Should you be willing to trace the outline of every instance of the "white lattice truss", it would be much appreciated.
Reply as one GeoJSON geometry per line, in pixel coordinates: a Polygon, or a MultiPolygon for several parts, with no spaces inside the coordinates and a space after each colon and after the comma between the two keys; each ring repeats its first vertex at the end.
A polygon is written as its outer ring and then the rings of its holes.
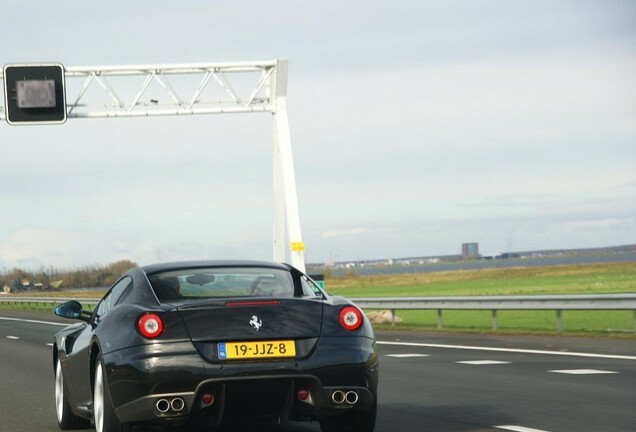
{"type": "MultiPolygon", "coordinates": [[[[258,62],[212,63],[170,65],[75,67],[65,67],[67,118],[108,118],[268,112],[274,116],[273,163],[274,169],[274,196],[275,202],[273,255],[275,261],[284,262],[289,251],[290,263],[304,272],[304,246],[301,236],[296,187],[286,102],[287,92],[287,61],[280,60],[258,62]],[[157,97],[155,92],[161,88],[164,95],[157,97]]],[[[0,105],[0,120],[6,120],[6,109],[0,105]]],[[[4,80],[1,68],[0,80],[4,80]]]]}
{"type": "MultiPolygon", "coordinates": [[[[67,118],[96,117],[122,117],[255,112],[276,112],[275,100],[277,79],[276,72],[283,62],[277,61],[265,61],[250,63],[164,65],[129,66],[69,67],[65,69],[67,96],[67,118]],[[239,76],[243,78],[250,76],[254,82],[249,94],[239,94],[231,82],[239,76]],[[184,75],[199,79],[190,81],[195,84],[194,88],[177,90],[171,81],[184,75]],[[153,83],[157,83],[164,91],[164,98],[144,99],[145,94],[153,83]],[[204,99],[204,91],[211,86],[219,86],[223,91],[224,99],[204,99]],[[101,92],[103,99],[95,101],[96,92],[91,93],[92,99],[88,101],[87,92],[96,88],[101,92]],[[69,94],[77,80],[82,80],[82,86],[75,86],[78,94],[69,94]],[[122,76],[131,78],[122,82],[122,76]]],[[[4,119],[5,111],[1,110],[0,119],[4,119]]]]}

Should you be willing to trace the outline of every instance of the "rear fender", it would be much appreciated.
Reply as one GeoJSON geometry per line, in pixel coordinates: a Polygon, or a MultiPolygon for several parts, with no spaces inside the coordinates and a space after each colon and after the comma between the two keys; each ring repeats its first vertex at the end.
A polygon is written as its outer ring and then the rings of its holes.
{"type": "Polygon", "coordinates": [[[136,346],[163,343],[179,342],[190,339],[179,313],[175,308],[168,306],[149,308],[137,305],[130,305],[126,304],[117,306],[101,319],[95,330],[96,339],[101,342],[99,346],[99,351],[105,354],[115,351],[136,346]],[[157,315],[163,320],[164,330],[161,335],[153,339],[148,339],[141,335],[137,328],[137,324],[139,317],[147,312],[151,312],[157,315]]]}

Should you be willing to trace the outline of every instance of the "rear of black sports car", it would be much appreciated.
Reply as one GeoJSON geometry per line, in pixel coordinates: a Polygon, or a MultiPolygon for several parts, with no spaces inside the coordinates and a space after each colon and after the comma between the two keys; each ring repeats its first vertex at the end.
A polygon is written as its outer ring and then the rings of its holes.
{"type": "Polygon", "coordinates": [[[311,280],[291,267],[274,265],[270,267],[225,265],[219,268],[204,267],[186,268],[159,266],[142,268],[158,300],[158,305],[151,307],[131,304],[113,308],[108,319],[136,327],[134,341],[117,344],[117,328],[111,327],[100,336],[105,379],[114,412],[119,422],[133,425],[142,423],[169,424],[195,423],[212,426],[248,421],[282,424],[289,420],[318,420],[324,431],[373,431],[377,406],[378,360],[373,332],[366,318],[355,305],[343,298],[328,296],[314,286],[311,280]]]}

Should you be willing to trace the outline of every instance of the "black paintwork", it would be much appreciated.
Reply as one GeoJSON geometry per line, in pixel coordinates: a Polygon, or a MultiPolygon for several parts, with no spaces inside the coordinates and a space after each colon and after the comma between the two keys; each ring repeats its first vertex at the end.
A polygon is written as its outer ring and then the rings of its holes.
{"type": "Polygon", "coordinates": [[[63,366],[68,398],[73,412],[80,417],[91,418],[93,377],[96,359],[101,358],[105,365],[106,381],[117,418],[123,423],[151,422],[161,424],[172,424],[193,421],[217,426],[223,419],[242,418],[249,414],[262,419],[272,418],[279,422],[289,419],[319,419],[348,412],[367,411],[375,406],[377,396],[378,360],[373,331],[366,317],[361,327],[352,333],[339,325],[339,311],[352,302],[320,291],[319,297],[303,296],[299,279],[305,275],[285,264],[241,261],[207,261],[160,264],[132,269],[116,282],[90,317],[78,315],[73,307],[67,316],[84,320],[56,333],[53,351],[54,362],[59,358],[63,366]],[[293,275],[296,297],[272,299],[274,304],[240,304],[245,298],[237,299],[229,306],[224,299],[203,300],[197,305],[175,302],[162,304],[155,295],[148,279],[153,274],[173,270],[212,267],[261,267],[285,270],[293,275]],[[282,340],[295,339],[296,358],[241,361],[223,361],[218,358],[218,342],[234,341],[282,340]],[[148,311],[159,315],[165,324],[165,331],[155,340],[145,339],[136,328],[138,317],[148,311]],[[154,406],[159,397],[178,397],[184,398],[187,407],[180,413],[159,413],[154,406]],[[355,390],[360,396],[357,404],[335,406],[329,399],[334,390],[355,390]],[[113,292],[121,293],[119,300],[103,317],[97,313],[113,292]],[[248,324],[251,315],[257,315],[266,324],[257,332],[248,324]],[[216,402],[205,408],[200,402],[202,393],[214,393],[216,402]],[[302,388],[310,391],[311,403],[298,401],[295,393],[302,388]]]}

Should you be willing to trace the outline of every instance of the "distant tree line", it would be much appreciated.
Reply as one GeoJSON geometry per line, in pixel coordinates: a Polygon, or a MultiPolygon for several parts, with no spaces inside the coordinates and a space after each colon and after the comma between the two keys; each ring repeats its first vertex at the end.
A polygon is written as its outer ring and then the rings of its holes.
{"type": "Polygon", "coordinates": [[[12,292],[22,289],[45,289],[106,287],[111,285],[124,273],[137,265],[129,260],[121,260],[105,266],[86,266],[78,269],[70,270],[62,270],[51,267],[46,268],[42,267],[36,271],[32,271],[15,268],[11,270],[3,270],[0,274],[0,290],[4,287],[10,287],[12,292]]]}

